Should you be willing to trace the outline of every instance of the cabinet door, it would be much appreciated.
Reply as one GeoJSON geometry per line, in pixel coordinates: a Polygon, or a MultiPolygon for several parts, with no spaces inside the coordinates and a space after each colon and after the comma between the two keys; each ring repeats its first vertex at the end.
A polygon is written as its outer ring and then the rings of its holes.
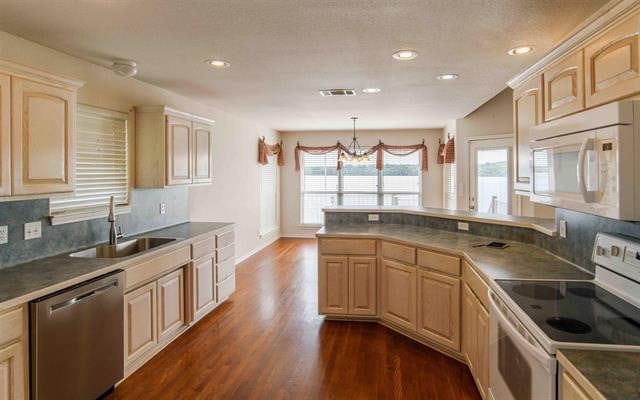
{"type": "Polygon", "coordinates": [[[529,129],[543,122],[542,76],[536,76],[525,83],[520,87],[514,91],[513,96],[515,155],[514,159],[515,181],[515,190],[530,191],[529,186],[531,174],[530,149],[530,144],[529,129]]]}
{"type": "Polygon", "coordinates": [[[26,390],[25,379],[26,375],[25,370],[25,362],[24,358],[25,350],[22,343],[17,343],[10,346],[0,349],[0,400],[22,400],[26,398],[25,394],[26,390]]]}
{"type": "Polygon", "coordinates": [[[194,159],[193,168],[193,183],[211,183],[212,181],[212,128],[213,127],[195,122],[193,124],[193,155],[194,159]]]}
{"type": "Polygon", "coordinates": [[[216,302],[215,293],[215,272],[213,256],[208,256],[193,262],[193,310],[194,320],[198,320],[208,313],[212,309],[216,302]]]}
{"type": "Polygon", "coordinates": [[[153,347],[157,344],[157,323],[156,282],[152,282],[129,293],[125,294],[125,305],[126,309],[125,324],[125,333],[126,337],[125,346],[125,353],[127,363],[131,362],[153,347]]]}
{"type": "Polygon", "coordinates": [[[173,185],[188,184],[192,182],[191,154],[192,154],[191,145],[191,121],[169,115],[166,118],[166,171],[167,185],[173,185]]]}
{"type": "Polygon", "coordinates": [[[477,318],[476,301],[475,296],[469,287],[465,283],[462,296],[463,301],[462,308],[463,319],[462,324],[462,350],[468,365],[472,372],[476,371],[477,357],[477,318]]]}
{"type": "Polygon", "coordinates": [[[640,13],[636,13],[610,30],[590,44],[585,47],[586,106],[590,107],[603,104],[635,94],[640,92],[640,35],[638,27],[640,26],[640,13]]]}
{"type": "Polygon", "coordinates": [[[477,348],[475,372],[476,379],[481,390],[484,398],[487,396],[489,383],[489,314],[476,298],[477,322],[477,348]]]}
{"type": "Polygon", "coordinates": [[[421,269],[418,272],[417,294],[418,298],[417,323],[417,333],[427,338],[456,351],[460,350],[460,279],[421,269]]]}
{"type": "Polygon", "coordinates": [[[401,326],[416,331],[416,267],[406,265],[383,259],[382,264],[382,317],[401,326]]]}
{"type": "Polygon", "coordinates": [[[74,168],[75,92],[18,78],[12,78],[12,172],[13,180],[12,195],[18,195],[69,192],[74,191],[74,168]]]}
{"type": "Polygon", "coordinates": [[[182,268],[157,280],[158,294],[158,333],[159,341],[172,336],[185,325],[184,278],[184,272],[182,268]]]}
{"type": "Polygon", "coordinates": [[[349,257],[349,274],[348,278],[349,286],[349,292],[348,296],[349,302],[349,314],[356,315],[376,315],[377,292],[376,277],[376,263],[377,259],[374,257],[349,257]]]}
{"type": "Polygon", "coordinates": [[[563,370],[561,381],[561,391],[560,400],[592,400],[592,397],[588,395],[584,389],[576,382],[570,374],[563,370]]]}
{"type": "Polygon", "coordinates": [[[549,69],[543,73],[544,87],[544,103],[545,107],[544,116],[546,121],[561,117],[584,109],[584,93],[583,88],[584,76],[583,51],[580,50],[555,64],[549,69]]]}
{"type": "Polygon", "coordinates": [[[0,74],[0,196],[7,196],[11,194],[11,153],[10,110],[10,78],[8,75],[0,74]]]}
{"type": "Polygon", "coordinates": [[[321,257],[319,268],[319,310],[320,314],[348,314],[349,308],[349,303],[348,299],[349,293],[349,274],[348,257],[335,257],[321,257]]]}

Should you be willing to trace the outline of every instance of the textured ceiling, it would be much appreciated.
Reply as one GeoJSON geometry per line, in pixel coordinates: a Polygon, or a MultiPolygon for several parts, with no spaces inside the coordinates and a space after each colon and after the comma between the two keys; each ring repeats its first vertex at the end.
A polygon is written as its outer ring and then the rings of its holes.
{"type": "Polygon", "coordinates": [[[502,90],[507,80],[542,57],[553,45],[606,2],[602,0],[475,0],[460,1],[412,0],[254,0],[183,0],[1,0],[0,5],[0,29],[87,60],[106,65],[114,58],[129,58],[139,62],[140,72],[136,78],[204,102],[277,130],[340,129],[349,128],[351,115],[360,115],[359,128],[422,128],[443,126],[446,120],[462,117],[502,90]],[[360,89],[373,86],[383,88],[383,93],[344,98],[322,98],[316,90],[335,87],[360,89]],[[391,53],[400,48],[415,48],[421,55],[408,63],[392,60],[391,53]],[[520,57],[507,56],[507,49],[520,44],[532,44],[537,48],[533,54],[520,57]],[[230,70],[215,70],[202,62],[209,58],[220,58],[232,63],[230,70]],[[460,79],[448,82],[438,81],[434,77],[445,72],[459,73],[460,79]]]}

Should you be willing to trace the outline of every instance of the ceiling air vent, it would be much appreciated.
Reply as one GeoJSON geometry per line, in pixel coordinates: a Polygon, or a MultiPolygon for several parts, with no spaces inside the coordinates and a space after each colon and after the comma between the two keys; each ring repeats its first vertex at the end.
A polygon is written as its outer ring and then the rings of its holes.
{"type": "Polygon", "coordinates": [[[320,90],[319,93],[323,96],[355,96],[357,92],[353,89],[326,89],[324,90],[320,90]]]}

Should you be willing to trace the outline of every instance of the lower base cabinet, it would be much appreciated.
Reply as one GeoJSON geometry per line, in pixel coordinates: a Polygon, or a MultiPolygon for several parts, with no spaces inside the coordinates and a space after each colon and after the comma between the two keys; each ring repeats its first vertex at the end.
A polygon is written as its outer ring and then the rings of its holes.
{"type": "Polygon", "coordinates": [[[192,296],[193,308],[193,320],[196,321],[200,319],[215,307],[216,303],[216,297],[215,260],[213,254],[210,254],[192,262],[192,284],[193,292],[192,296]]]}
{"type": "Polygon", "coordinates": [[[377,312],[377,278],[376,269],[377,261],[376,257],[340,256],[321,256],[319,267],[319,310],[321,314],[349,315],[360,316],[375,316],[377,312]]]}
{"type": "Polygon", "coordinates": [[[140,357],[152,348],[156,346],[158,342],[157,333],[157,312],[156,283],[155,281],[125,294],[125,333],[126,337],[125,344],[125,358],[127,365],[140,357]]]}
{"type": "Polygon", "coordinates": [[[173,336],[186,324],[185,313],[185,292],[184,269],[182,268],[157,280],[158,312],[158,341],[162,341],[173,336]]]}
{"type": "Polygon", "coordinates": [[[349,283],[348,290],[348,313],[351,315],[375,316],[377,311],[376,303],[378,298],[376,294],[377,288],[376,270],[377,260],[375,257],[349,257],[348,264],[348,279],[349,283]]]}
{"type": "Polygon", "coordinates": [[[17,400],[26,399],[26,379],[25,348],[23,342],[19,342],[0,349],[0,400],[17,400]]]}
{"type": "Polygon", "coordinates": [[[417,274],[416,267],[403,264],[385,259],[383,259],[381,265],[382,286],[381,313],[382,318],[415,332],[416,330],[416,280],[417,274]]]}
{"type": "Polygon", "coordinates": [[[422,336],[455,351],[460,351],[460,279],[420,268],[417,277],[417,294],[418,298],[417,323],[417,333],[422,336]]]}
{"type": "Polygon", "coordinates": [[[469,286],[465,284],[463,291],[463,319],[462,323],[463,329],[463,353],[482,397],[486,399],[488,395],[489,375],[489,314],[469,286]]]}

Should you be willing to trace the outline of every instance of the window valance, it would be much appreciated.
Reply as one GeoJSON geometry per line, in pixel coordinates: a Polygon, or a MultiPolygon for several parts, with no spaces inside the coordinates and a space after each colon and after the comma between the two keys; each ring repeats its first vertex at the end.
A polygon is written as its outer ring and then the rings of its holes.
{"type": "Polygon", "coordinates": [[[272,144],[267,144],[263,136],[258,143],[258,163],[262,165],[268,165],[268,157],[271,156],[277,155],[277,162],[278,166],[284,166],[284,156],[283,145],[282,140],[280,143],[272,144]]]}

